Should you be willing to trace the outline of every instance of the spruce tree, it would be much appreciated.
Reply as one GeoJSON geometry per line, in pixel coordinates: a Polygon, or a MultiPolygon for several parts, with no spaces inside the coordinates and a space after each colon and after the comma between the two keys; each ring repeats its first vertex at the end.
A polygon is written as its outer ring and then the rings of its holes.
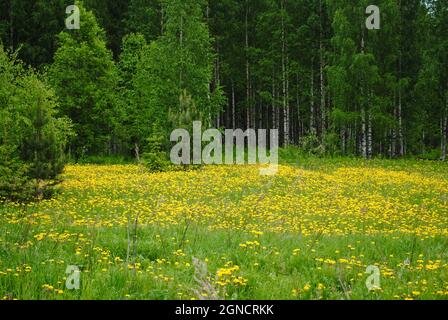
{"type": "Polygon", "coordinates": [[[53,90],[41,79],[43,75],[38,75],[31,69],[25,69],[20,61],[16,61],[16,54],[9,56],[0,45],[0,100],[2,104],[0,122],[0,197],[17,200],[24,200],[36,196],[44,195],[49,180],[54,180],[62,171],[66,160],[65,153],[68,140],[71,133],[71,126],[69,120],[59,115],[57,102],[53,90]]]}

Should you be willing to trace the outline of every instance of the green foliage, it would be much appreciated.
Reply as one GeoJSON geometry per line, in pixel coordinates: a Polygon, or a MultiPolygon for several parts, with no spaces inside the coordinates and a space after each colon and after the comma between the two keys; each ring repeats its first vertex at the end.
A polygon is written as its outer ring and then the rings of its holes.
{"type": "Polygon", "coordinates": [[[336,133],[329,131],[330,132],[326,132],[322,140],[323,140],[324,149],[326,154],[332,156],[337,155],[341,153],[340,144],[340,138],[336,133]]]}
{"type": "Polygon", "coordinates": [[[117,155],[113,156],[88,156],[81,158],[76,161],[77,164],[86,164],[105,165],[122,165],[129,164],[133,163],[133,160],[120,155],[117,155]]]}
{"type": "Polygon", "coordinates": [[[24,201],[29,200],[34,195],[35,187],[29,177],[29,167],[18,158],[17,153],[13,146],[5,145],[0,145],[0,201],[4,199],[24,201]]]}
{"type": "Polygon", "coordinates": [[[15,50],[19,50],[19,56],[21,60],[36,67],[51,63],[55,50],[55,36],[65,28],[65,13],[66,7],[73,4],[73,0],[9,0],[0,2],[0,41],[8,48],[15,50]]]}
{"type": "Polygon", "coordinates": [[[194,121],[197,121],[197,119],[203,119],[203,112],[197,106],[195,102],[185,89],[183,90],[179,97],[179,107],[177,108],[170,109],[168,115],[168,119],[170,123],[173,128],[188,128],[192,133],[192,125],[194,121]]]}
{"type": "Polygon", "coordinates": [[[170,163],[167,154],[164,150],[164,145],[165,140],[163,136],[155,134],[147,139],[146,140],[146,144],[145,148],[146,152],[143,155],[143,163],[147,169],[151,172],[162,172],[167,171],[170,167],[170,163]]]}
{"type": "Polygon", "coordinates": [[[417,157],[420,159],[427,160],[434,160],[432,161],[439,160],[441,157],[441,152],[440,148],[435,148],[437,149],[432,149],[431,151],[421,154],[417,157]]]}
{"type": "MultiPolygon", "coordinates": [[[[70,142],[72,154],[80,159],[93,155],[110,156],[116,154],[129,156],[145,146],[145,139],[155,134],[164,136],[166,141],[173,127],[190,127],[192,120],[201,120],[206,127],[234,127],[281,128],[280,141],[285,136],[288,126],[291,143],[297,144],[309,135],[316,135],[326,154],[340,153],[345,155],[395,157],[411,154],[423,154],[442,145],[441,158],[446,158],[448,108],[447,49],[447,0],[409,1],[379,0],[375,3],[381,10],[381,30],[367,30],[364,25],[368,0],[249,0],[245,1],[165,0],[87,0],[75,2],[81,9],[81,30],[64,30],[65,7],[74,3],[68,0],[35,0],[31,6],[28,0],[11,0],[0,3],[0,37],[5,46],[18,51],[18,57],[43,70],[54,60],[49,70],[50,81],[56,92],[63,114],[71,118],[78,136],[70,142]]],[[[9,90],[6,83],[0,90],[9,90]]]]}
{"type": "Polygon", "coordinates": [[[122,112],[115,93],[117,82],[117,74],[115,65],[112,59],[112,54],[106,47],[104,31],[98,24],[93,14],[85,10],[81,4],[77,3],[80,8],[81,19],[79,30],[67,30],[58,35],[59,45],[54,58],[54,62],[49,71],[49,80],[55,89],[60,101],[62,113],[72,119],[77,136],[71,143],[71,148],[74,155],[79,157],[85,154],[108,154],[117,149],[116,145],[122,116],[122,112]]]}
{"type": "Polygon", "coordinates": [[[104,28],[107,33],[107,44],[109,49],[111,49],[115,57],[118,57],[120,50],[120,45],[123,37],[126,33],[126,19],[128,11],[129,0],[112,1],[108,0],[84,0],[82,2],[87,9],[92,11],[97,19],[99,24],[104,28]]]}
{"type": "Polygon", "coordinates": [[[1,156],[0,169],[1,173],[0,196],[16,200],[25,200],[30,198],[34,195],[43,195],[45,187],[41,181],[48,180],[53,180],[62,172],[65,162],[65,151],[71,132],[71,125],[69,119],[58,117],[57,105],[54,93],[32,70],[25,70],[20,62],[16,60],[16,53],[9,57],[0,46],[0,99],[2,105],[0,123],[0,150],[1,156]],[[34,185],[34,189],[30,185],[34,185]]]}
{"type": "Polygon", "coordinates": [[[144,139],[150,135],[151,125],[150,121],[151,117],[150,110],[150,106],[141,102],[141,96],[135,79],[140,61],[143,53],[147,46],[146,40],[142,34],[130,34],[124,37],[122,45],[122,51],[120,56],[120,60],[118,64],[119,84],[120,99],[124,110],[121,133],[128,145],[126,149],[130,149],[144,145],[144,139]]]}
{"type": "Polygon", "coordinates": [[[163,33],[157,40],[152,42],[146,49],[138,66],[135,81],[136,96],[139,100],[139,106],[149,106],[147,116],[158,126],[153,128],[168,137],[172,128],[169,124],[177,121],[168,121],[169,114],[182,116],[185,112],[184,103],[180,97],[189,95],[200,112],[190,116],[202,117],[194,120],[201,120],[205,123],[211,124],[211,119],[221,108],[223,101],[220,87],[210,93],[210,85],[213,71],[212,67],[214,58],[207,26],[203,21],[203,2],[191,1],[169,0],[163,2],[165,20],[163,33]]]}
{"type": "Polygon", "coordinates": [[[20,145],[21,159],[29,164],[29,176],[35,179],[53,179],[62,171],[66,161],[65,156],[65,149],[68,143],[68,140],[71,135],[71,122],[66,118],[57,118],[56,102],[54,94],[35,74],[29,74],[18,80],[17,87],[13,101],[16,107],[23,110],[24,123],[21,127],[23,138],[20,145]]]}
{"type": "Polygon", "coordinates": [[[162,11],[161,0],[130,0],[129,3],[127,14],[125,21],[125,29],[127,33],[139,33],[143,35],[148,42],[155,40],[161,33],[161,27],[162,11]]]}
{"type": "Polygon", "coordinates": [[[304,137],[303,137],[300,143],[300,149],[306,154],[316,156],[321,156],[325,155],[326,150],[325,149],[325,145],[320,141],[319,137],[315,134],[310,134],[304,137]]]}

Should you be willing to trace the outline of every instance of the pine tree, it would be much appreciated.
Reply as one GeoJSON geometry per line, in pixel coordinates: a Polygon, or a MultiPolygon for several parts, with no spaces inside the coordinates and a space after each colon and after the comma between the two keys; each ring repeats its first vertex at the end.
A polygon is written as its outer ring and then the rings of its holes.
{"type": "Polygon", "coordinates": [[[66,159],[65,155],[66,147],[71,131],[71,126],[68,119],[59,117],[55,94],[43,80],[32,70],[25,70],[20,62],[16,60],[16,53],[10,59],[0,45],[0,100],[2,104],[0,123],[0,197],[22,200],[28,199],[35,195],[39,196],[44,195],[46,189],[44,181],[54,179],[62,172],[66,159]]]}

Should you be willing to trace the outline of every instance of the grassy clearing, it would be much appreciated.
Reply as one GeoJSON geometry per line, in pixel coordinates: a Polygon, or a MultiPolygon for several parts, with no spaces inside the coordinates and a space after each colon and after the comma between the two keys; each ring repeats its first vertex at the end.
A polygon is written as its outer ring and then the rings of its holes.
{"type": "Polygon", "coordinates": [[[203,298],[248,299],[448,299],[448,165],[436,162],[339,159],[301,159],[296,163],[284,164],[276,177],[260,177],[258,168],[250,166],[228,166],[208,167],[198,171],[148,174],[135,165],[75,165],[67,167],[61,192],[55,199],[27,205],[8,203],[0,206],[0,298],[9,299],[199,299],[203,298]],[[66,290],[66,272],[67,265],[77,265],[82,269],[80,290],[66,290]],[[370,291],[366,289],[366,268],[370,265],[378,266],[381,272],[381,289],[370,291]]]}

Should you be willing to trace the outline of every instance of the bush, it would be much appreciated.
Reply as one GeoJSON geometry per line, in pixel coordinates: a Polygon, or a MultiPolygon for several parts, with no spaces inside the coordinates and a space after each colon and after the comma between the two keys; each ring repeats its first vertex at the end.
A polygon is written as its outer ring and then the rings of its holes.
{"type": "Polygon", "coordinates": [[[337,156],[341,155],[340,146],[339,144],[340,140],[339,136],[336,133],[332,132],[328,132],[324,135],[323,139],[324,151],[327,155],[333,156],[337,156]]]}
{"type": "Polygon", "coordinates": [[[436,148],[426,153],[419,155],[418,158],[424,160],[440,160],[441,158],[441,152],[440,148],[436,148]]]}
{"type": "Polygon", "coordinates": [[[143,163],[147,169],[151,172],[163,172],[169,170],[171,166],[170,162],[169,162],[167,154],[163,150],[163,142],[164,140],[162,136],[156,135],[152,135],[154,136],[149,137],[146,141],[145,151],[143,155],[143,163]]]}
{"type": "Polygon", "coordinates": [[[320,142],[319,137],[315,134],[309,134],[302,139],[300,143],[300,147],[303,153],[314,156],[320,156],[318,157],[325,155],[326,152],[325,145],[320,142]]]}

